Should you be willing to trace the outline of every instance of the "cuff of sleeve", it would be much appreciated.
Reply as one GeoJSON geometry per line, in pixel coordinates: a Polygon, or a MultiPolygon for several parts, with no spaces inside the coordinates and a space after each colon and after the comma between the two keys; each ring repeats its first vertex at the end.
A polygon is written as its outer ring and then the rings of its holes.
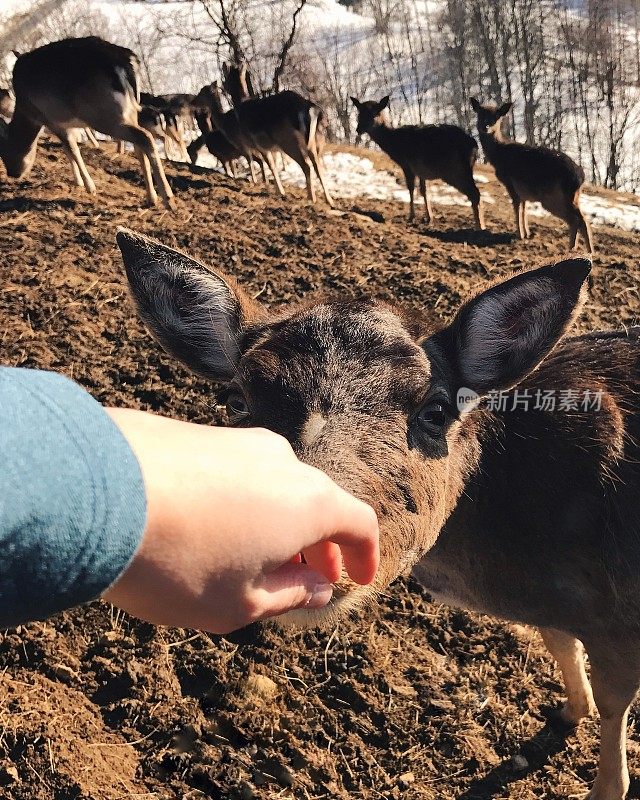
{"type": "Polygon", "coordinates": [[[0,546],[4,555],[0,567],[0,626],[14,625],[30,620],[39,619],[98,597],[117,579],[131,561],[143,537],[146,515],[146,499],[141,469],[127,441],[100,404],[75,383],[56,374],[8,368],[0,369],[0,447],[4,463],[0,475],[0,546]]]}

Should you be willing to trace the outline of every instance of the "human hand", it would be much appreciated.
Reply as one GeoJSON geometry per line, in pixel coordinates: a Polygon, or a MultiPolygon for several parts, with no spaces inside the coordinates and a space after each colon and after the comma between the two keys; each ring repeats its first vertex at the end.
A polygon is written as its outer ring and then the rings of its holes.
{"type": "Polygon", "coordinates": [[[378,524],[372,509],[337,486],[326,474],[297,460],[287,440],[265,429],[226,429],[190,424],[134,410],[107,409],[129,443],[140,464],[147,494],[147,522],[142,542],[130,566],[102,596],[110,602],[140,618],[156,624],[197,628],[216,633],[227,633],[259,620],[297,608],[320,608],[332,597],[331,583],[339,579],[343,565],[353,580],[364,585],[372,581],[378,568],[378,524]],[[299,554],[303,552],[306,563],[300,563],[299,554]]]}

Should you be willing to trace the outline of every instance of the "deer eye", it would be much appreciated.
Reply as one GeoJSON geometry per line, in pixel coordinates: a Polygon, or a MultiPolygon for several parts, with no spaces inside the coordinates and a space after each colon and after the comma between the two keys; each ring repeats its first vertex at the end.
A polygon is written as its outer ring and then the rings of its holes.
{"type": "Polygon", "coordinates": [[[244,396],[239,392],[231,392],[226,399],[226,410],[229,421],[233,424],[241,422],[247,419],[250,415],[250,410],[244,396]]]}
{"type": "Polygon", "coordinates": [[[445,408],[440,403],[432,403],[426,405],[421,408],[417,415],[417,424],[420,430],[430,436],[440,436],[447,421],[447,414],[445,408]]]}

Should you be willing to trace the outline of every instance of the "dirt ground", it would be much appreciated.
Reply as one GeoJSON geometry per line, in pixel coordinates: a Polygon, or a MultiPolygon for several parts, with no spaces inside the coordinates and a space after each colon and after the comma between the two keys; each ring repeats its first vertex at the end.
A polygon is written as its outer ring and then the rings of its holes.
{"type": "MultiPolygon", "coordinates": [[[[248,642],[144,625],[101,603],[0,634],[0,797],[12,800],[112,800],[130,798],[280,798],[445,799],[581,797],[593,776],[597,753],[597,724],[590,721],[565,739],[546,722],[545,710],[560,702],[559,676],[534,632],[435,604],[411,582],[398,580],[376,610],[329,634],[282,635],[265,629],[248,642]]],[[[135,160],[91,151],[86,156],[100,194],[94,199],[69,186],[70,169],[57,146],[45,144],[29,179],[15,184],[0,174],[0,351],[2,363],[59,370],[79,381],[101,402],[128,405],[199,422],[218,423],[215,387],[193,377],[165,355],[143,330],[128,298],[114,234],[121,223],[157,237],[235,275],[266,303],[292,302],[318,289],[348,295],[367,293],[427,308],[436,319],[447,319],[470,288],[517,267],[545,264],[565,251],[565,230],[559,221],[532,218],[533,240],[513,241],[511,212],[505,196],[487,209],[488,233],[470,231],[471,209],[437,206],[434,226],[405,224],[406,205],[371,201],[358,203],[361,211],[382,213],[382,223],[351,213],[341,217],[310,206],[298,190],[282,201],[263,189],[217,175],[168,167],[180,206],[175,214],[141,209],[143,192],[135,160]]],[[[579,326],[583,329],[630,324],[638,319],[638,235],[596,227],[597,248],[591,297],[579,326]]],[[[634,711],[629,726],[633,797],[640,797],[639,717],[634,711]]]]}

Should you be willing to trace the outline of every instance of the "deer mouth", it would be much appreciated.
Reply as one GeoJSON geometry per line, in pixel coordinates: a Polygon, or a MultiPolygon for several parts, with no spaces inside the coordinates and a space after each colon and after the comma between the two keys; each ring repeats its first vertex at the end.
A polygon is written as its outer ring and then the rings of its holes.
{"type": "Polygon", "coordinates": [[[316,609],[301,608],[286,613],[272,620],[279,628],[293,628],[298,630],[335,628],[340,622],[348,620],[354,613],[371,604],[377,595],[379,591],[371,585],[363,586],[354,584],[353,586],[333,583],[334,590],[332,598],[327,605],[322,608],[316,609]]]}

